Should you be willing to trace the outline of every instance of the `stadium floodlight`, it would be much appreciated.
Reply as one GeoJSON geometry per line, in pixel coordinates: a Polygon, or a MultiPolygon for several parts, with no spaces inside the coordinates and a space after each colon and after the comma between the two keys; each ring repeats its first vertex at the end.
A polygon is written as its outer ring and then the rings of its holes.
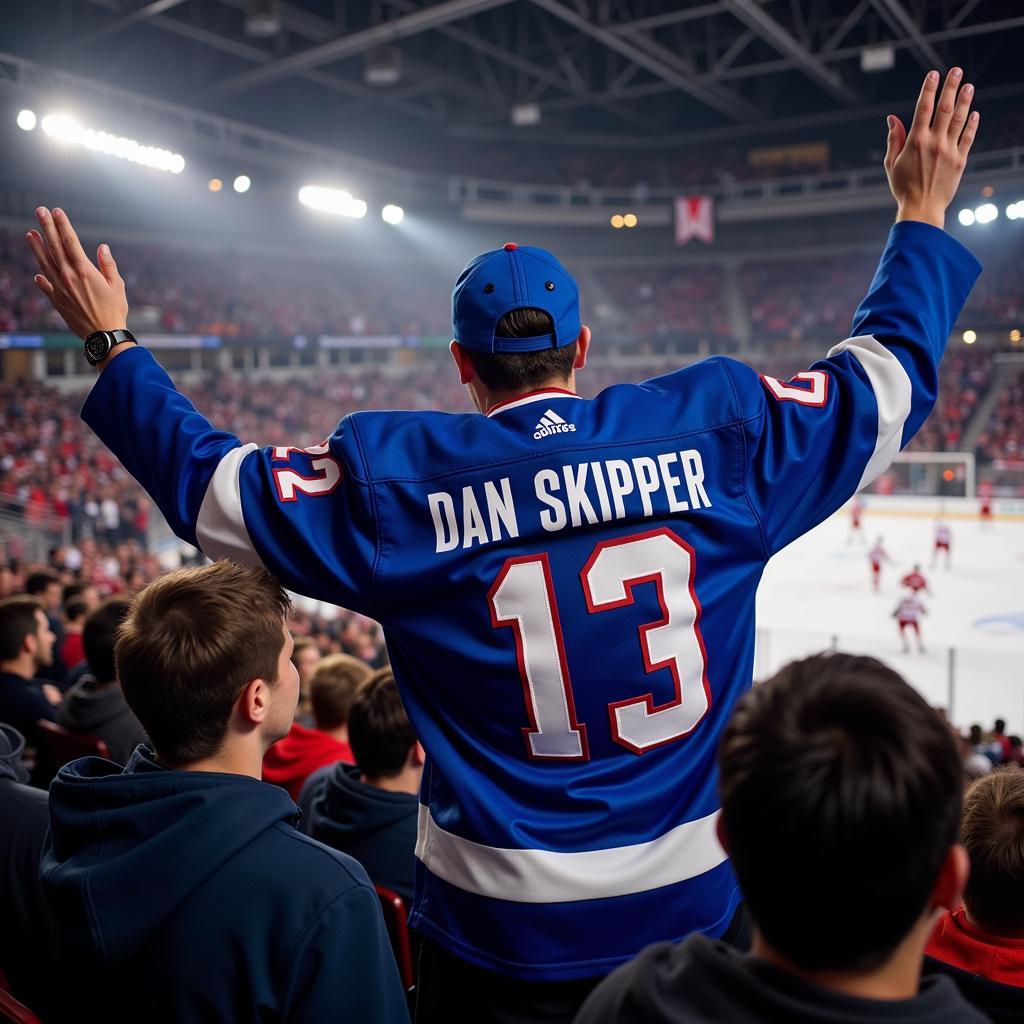
{"type": "Polygon", "coordinates": [[[637,216],[633,213],[626,213],[623,218],[623,223],[626,228],[633,228],[637,226],[638,220],[637,216]]]}
{"type": "Polygon", "coordinates": [[[19,128],[25,131],[31,131],[35,129],[37,122],[37,118],[35,112],[29,109],[22,109],[17,116],[16,122],[19,128]]]}
{"type": "Polygon", "coordinates": [[[975,219],[978,224],[987,224],[997,219],[998,215],[998,209],[993,203],[986,203],[981,205],[974,210],[975,219]]]}
{"type": "Polygon", "coordinates": [[[404,211],[402,207],[393,204],[389,204],[384,206],[381,212],[382,219],[388,224],[395,225],[401,223],[404,218],[404,211]]]}
{"type": "Polygon", "coordinates": [[[611,226],[616,229],[619,229],[623,227],[626,219],[620,214],[611,215],[610,222],[611,226]]]}
{"type": "Polygon", "coordinates": [[[1018,201],[1007,206],[1004,212],[1008,220],[1015,220],[1024,218],[1024,201],[1018,201]]]}
{"type": "Polygon", "coordinates": [[[42,118],[41,126],[45,134],[63,143],[80,145],[91,150],[124,159],[149,168],[179,174],[185,169],[185,158],[179,154],[157,147],[143,145],[133,139],[113,135],[104,131],[84,127],[69,115],[51,114],[42,118]]]}
{"type": "Polygon", "coordinates": [[[1014,344],[1020,344],[1022,337],[1022,332],[1018,329],[1014,329],[1010,331],[1009,340],[1014,344]]]}
{"type": "Polygon", "coordinates": [[[223,187],[223,183],[221,179],[214,177],[208,183],[208,187],[211,192],[217,192],[221,191],[223,187]]]}
{"type": "Polygon", "coordinates": [[[237,193],[242,194],[246,192],[251,188],[252,182],[248,176],[243,174],[236,177],[233,182],[233,188],[237,193]]]}
{"type": "Polygon", "coordinates": [[[972,226],[975,222],[975,215],[974,211],[968,208],[964,208],[959,211],[958,216],[959,223],[964,226],[972,226]]]}
{"type": "Polygon", "coordinates": [[[304,205],[314,210],[358,219],[365,216],[367,209],[365,201],[355,198],[347,191],[311,185],[307,185],[300,189],[298,195],[299,201],[304,205]]]}
{"type": "Polygon", "coordinates": [[[963,342],[969,345],[974,344],[977,340],[977,333],[971,329],[963,331],[963,342]]]}

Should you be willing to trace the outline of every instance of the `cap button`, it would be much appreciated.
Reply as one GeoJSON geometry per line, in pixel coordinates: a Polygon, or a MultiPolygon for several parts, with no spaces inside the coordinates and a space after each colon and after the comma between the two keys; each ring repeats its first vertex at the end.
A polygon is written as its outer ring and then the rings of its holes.
{"type": "Polygon", "coordinates": [[[508,242],[504,244],[503,249],[506,251],[515,251],[518,247],[517,243],[512,242],[508,242]]]}

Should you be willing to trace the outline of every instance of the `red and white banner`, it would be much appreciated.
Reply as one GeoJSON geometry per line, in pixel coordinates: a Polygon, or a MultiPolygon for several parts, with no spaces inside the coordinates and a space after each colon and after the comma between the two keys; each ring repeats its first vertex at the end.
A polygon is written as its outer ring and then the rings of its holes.
{"type": "Polygon", "coordinates": [[[714,239],[713,199],[709,196],[680,196],[675,199],[675,236],[677,245],[684,245],[694,238],[700,239],[711,245],[714,239]]]}

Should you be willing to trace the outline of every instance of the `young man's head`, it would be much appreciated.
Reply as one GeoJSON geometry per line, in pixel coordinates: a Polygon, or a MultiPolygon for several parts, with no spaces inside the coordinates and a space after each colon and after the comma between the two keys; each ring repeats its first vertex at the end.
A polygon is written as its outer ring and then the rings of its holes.
{"type": "Polygon", "coordinates": [[[63,607],[63,612],[65,627],[72,632],[82,626],[88,613],[88,608],[84,600],[76,596],[65,600],[63,607]]]}
{"type": "Polygon", "coordinates": [[[310,695],[313,715],[317,730],[335,733],[347,725],[351,707],[359,689],[373,673],[366,663],[355,657],[340,653],[327,656],[318,661],[310,679],[310,695]]]}
{"type": "Polygon", "coordinates": [[[482,254],[466,267],[456,284],[452,298],[454,339],[451,348],[463,383],[468,386],[475,405],[484,412],[497,400],[546,387],[573,388],[575,370],[584,368],[591,331],[580,322],[578,289],[574,280],[552,254],[540,249],[508,243],[501,249],[482,254]]]}
{"type": "Polygon", "coordinates": [[[309,637],[297,637],[294,641],[294,647],[291,659],[297,670],[304,691],[308,688],[308,684],[317,665],[322,657],[320,649],[316,641],[309,637]]]}
{"type": "Polygon", "coordinates": [[[108,599],[86,617],[82,633],[82,640],[85,656],[90,672],[99,684],[112,682],[116,680],[115,645],[119,628],[131,609],[131,602],[128,598],[114,596],[108,599]]]}
{"type": "Polygon", "coordinates": [[[63,587],[59,578],[55,573],[48,571],[40,571],[29,574],[25,582],[26,594],[39,598],[46,612],[55,613],[60,610],[63,600],[63,587]]]}
{"type": "Polygon", "coordinates": [[[353,703],[349,718],[349,738],[356,764],[367,781],[376,784],[408,776],[409,790],[416,793],[423,762],[423,753],[403,705],[391,669],[381,669],[373,674],[360,690],[353,703]]]}
{"type": "Polygon", "coordinates": [[[1024,771],[1014,765],[993,772],[980,778],[970,786],[964,798],[960,839],[969,854],[971,869],[963,897],[968,916],[981,928],[989,933],[1024,938],[1024,771]]]}
{"type": "Polygon", "coordinates": [[[33,677],[38,669],[52,664],[54,644],[57,638],[51,630],[42,604],[38,598],[25,595],[16,595],[0,601],[0,662],[4,663],[8,670],[29,678],[33,677]]]}
{"type": "Polygon", "coordinates": [[[919,941],[922,951],[938,909],[956,905],[966,869],[966,856],[956,844],[961,801],[961,764],[953,736],[938,714],[896,673],[873,658],[826,653],[792,663],[741,699],[724,734],[719,753],[722,812],[719,829],[763,942],[799,971],[871,972],[886,963],[906,940],[919,941]]]}
{"type": "Polygon", "coordinates": [[[127,702],[152,741],[157,757],[168,765],[183,767],[220,757],[254,763],[257,778],[264,751],[290,730],[299,692],[297,672],[291,662],[292,640],[285,622],[291,601],[270,573],[221,561],[196,569],[184,569],[159,578],[138,594],[121,626],[115,648],[117,674],[127,702]]]}

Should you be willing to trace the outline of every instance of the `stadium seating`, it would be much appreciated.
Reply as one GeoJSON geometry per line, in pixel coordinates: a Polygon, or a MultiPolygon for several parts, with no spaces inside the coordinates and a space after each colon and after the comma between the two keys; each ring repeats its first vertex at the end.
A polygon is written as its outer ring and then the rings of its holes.
{"type": "Polygon", "coordinates": [[[9,1024],[41,1024],[39,1017],[30,1009],[15,998],[4,986],[0,986],[0,1022],[9,1022],[9,1024]]]}
{"type": "Polygon", "coordinates": [[[40,753],[46,755],[48,760],[59,766],[81,757],[94,756],[109,758],[110,754],[106,743],[98,737],[72,732],[54,722],[39,718],[37,723],[46,749],[40,753]]]}
{"type": "Polygon", "coordinates": [[[380,903],[403,985],[407,990],[415,983],[412,950],[405,903],[399,895],[383,886],[377,885],[375,887],[380,903]]]}

